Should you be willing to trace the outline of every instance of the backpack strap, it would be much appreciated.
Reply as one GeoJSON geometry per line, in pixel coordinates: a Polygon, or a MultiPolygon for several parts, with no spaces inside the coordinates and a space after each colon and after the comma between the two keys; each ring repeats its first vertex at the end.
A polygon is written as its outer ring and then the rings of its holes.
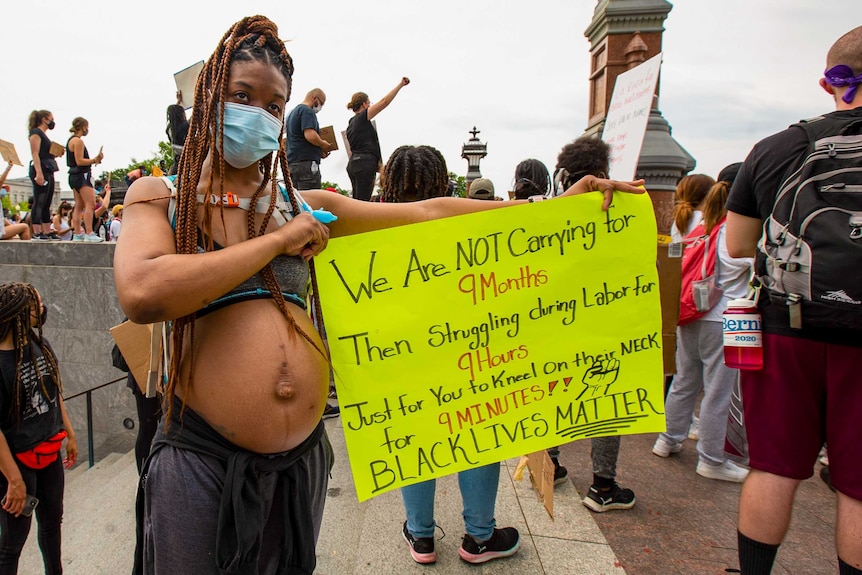
{"type": "MultiPolygon", "coordinates": [[[[272,216],[280,228],[294,217],[293,211],[289,201],[289,197],[286,189],[283,185],[277,184],[282,197],[276,201],[276,207],[272,216]]],[[[227,207],[235,207],[248,211],[251,207],[250,198],[240,198],[229,192],[220,196],[210,195],[210,203],[227,207]]],[[[168,216],[172,229],[176,230],[177,193],[174,181],[177,176],[165,176],[161,178],[171,193],[168,211],[168,216]]],[[[258,199],[254,207],[256,213],[266,213],[269,208],[270,202],[269,196],[258,199]]],[[[196,197],[198,204],[204,204],[205,196],[200,194],[196,197]]]]}

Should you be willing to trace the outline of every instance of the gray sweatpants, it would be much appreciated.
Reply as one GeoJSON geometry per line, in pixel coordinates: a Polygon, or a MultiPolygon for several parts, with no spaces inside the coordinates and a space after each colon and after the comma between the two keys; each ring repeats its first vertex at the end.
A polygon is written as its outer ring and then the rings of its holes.
{"type": "MultiPolygon", "coordinates": [[[[591,455],[593,474],[608,479],[615,479],[617,462],[620,448],[620,436],[611,436],[607,437],[596,437],[591,439],[591,455]]],[[[559,457],[559,446],[547,449],[549,457],[559,457]]]]}
{"type": "MultiPolygon", "coordinates": [[[[220,501],[225,472],[223,464],[214,458],[167,445],[160,448],[152,457],[145,485],[144,554],[144,572],[148,575],[175,575],[181,573],[200,575],[218,575],[215,559],[215,549],[220,501]]],[[[319,535],[333,454],[328,438],[324,432],[320,442],[304,456],[308,467],[308,480],[315,544],[319,535]]],[[[280,522],[266,516],[260,561],[260,575],[276,575],[280,556],[282,534],[280,522]]],[[[277,473],[263,475],[261,482],[261,493],[264,509],[279,509],[282,495],[276,491],[277,473]]]]}
{"type": "Polygon", "coordinates": [[[666,400],[665,408],[667,431],[659,436],[670,444],[678,444],[686,439],[695,403],[702,390],[704,395],[700,407],[699,440],[696,448],[702,461],[715,465],[725,462],[724,447],[731,394],[739,371],[725,366],[723,360],[723,338],[721,322],[700,320],[677,328],[676,373],[666,400]]]}

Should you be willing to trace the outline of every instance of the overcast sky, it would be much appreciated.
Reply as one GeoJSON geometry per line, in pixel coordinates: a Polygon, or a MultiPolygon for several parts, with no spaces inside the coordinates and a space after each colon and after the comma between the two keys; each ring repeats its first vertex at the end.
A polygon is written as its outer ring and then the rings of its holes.
{"type": "MultiPolygon", "coordinates": [[[[321,126],[332,124],[339,133],[353,114],[345,107],[353,91],[365,91],[376,102],[406,74],[412,81],[376,120],[384,159],[400,144],[432,144],[445,155],[450,170],[464,176],[467,167],[459,152],[475,124],[489,152],[481,164],[482,174],[493,180],[499,196],[511,187],[515,165],[524,158],[540,158],[552,171],[559,149],[586,129],[588,104],[589,44],[583,33],[592,20],[595,0],[546,0],[322,1],[303,4],[289,0],[244,2],[160,0],[137,2],[98,0],[78,2],[12,1],[5,7],[0,38],[5,56],[0,96],[0,138],[14,143],[24,164],[29,158],[26,123],[32,109],[51,109],[58,125],[48,136],[65,145],[72,118],[83,115],[91,124],[86,144],[93,155],[104,145],[104,169],[124,167],[132,158],[148,158],[165,137],[165,109],[174,99],[173,73],[209,56],[228,26],[243,16],[260,13],[275,21],[297,68],[288,110],[301,101],[308,90],[320,86],[328,96],[319,118],[321,126]]],[[[677,141],[697,159],[695,171],[715,176],[724,165],[743,159],[755,141],[797,120],[833,109],[833,102],[816,84],[825,67],[825,52],[840,35],[862,22],[862,3],[858,0],[687,0],[675,2],[665,24],[659,106],[677,141]]],[[[349,188],[344,149],[323,160],[322,177],[349,188]]],[[[9,177],[26,177],[25,168],[15,167],[9,177]]],[[[57,177],[68,190],[65,163],[57,177]]]]}

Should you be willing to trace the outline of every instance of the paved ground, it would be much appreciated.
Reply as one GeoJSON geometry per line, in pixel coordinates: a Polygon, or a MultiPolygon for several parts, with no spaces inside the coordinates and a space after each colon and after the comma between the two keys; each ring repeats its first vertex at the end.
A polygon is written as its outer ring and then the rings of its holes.
{"type": "MultiPolygon", "coordinates": [[[[655,434],[623,437],[618,472],[619,483],[636,491],[637,505],[631,510],[592,515],[628,575],[707,575],[728,573],[727,569],[738,568],[735,519],[740,485],[702,478],[694,473],[697,460],[694,441],[687,440],[681,453],[664,460],[650,453],[655,434]]],[[[778,554],[774,575],[822,575],[838,572],[834,542],[835,496],[816,475],[800,485],[791,529],[778,554]]],[[[562,446],[561,459],[578,491],[584,493],[592,482],[588,440],[562,446]]]]}

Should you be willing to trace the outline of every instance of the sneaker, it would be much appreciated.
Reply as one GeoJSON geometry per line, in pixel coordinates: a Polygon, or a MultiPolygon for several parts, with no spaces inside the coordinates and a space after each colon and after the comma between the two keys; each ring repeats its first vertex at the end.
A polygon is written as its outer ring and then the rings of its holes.
{"type": "Polygon", "coordinates": [[[324,419],[328,419],[338,417],[340,413],[340,410],[338,406],[334,406],[327,403],[324,410],[322,417],[324,419]]]}
{"type": "Polygon", "coordinates": [[[72,241],[85,241],[85,234],[73,234],[72,239],[72,241]]]}
{"type": "Polygon", "coordinates": [[[415,562],[422,564],[428,564],[436,562],[437,557],[434,548],[434,541],[433,537],[425,538],[416,538],[409,532],[405,521],[403,526],[402,533],[403,537],[410,548],[411,555],[415,562]]]}
{"type": "Polygon", "coordinates": [[[46,234],[38,233],[40,234],[36,234],[31,237],[31,241],[49,241],[49,239],[46,234]]]}
{"type": "Polygon", "coordinates": [[[47,234],[46,239],[53,241],[62,241],[62,239],[57,233],[53,232],[47,234]]]}
{"type": "Polygon", "coordinates": [[[87,234],[83,237],[85,242],[96,243],[103,242],[104,240],[103,238],[98,235],[94,233],[90,233],[92,234],[87,234]]]}
{"type": "Polygon", "coordinates": [[[567,482],[568,476],[567,469],[563,466],[560,465],[557,458],[551,458],[554,465],[554,486],[560,485],[567,482]]]}
{"type": "Polygon", "coordinates": [[[750,471],[737,465],[730,460],[726,460],[721,464],[713,465],[700,460],[695,471],[699,475],[706,478],[738,483],[743,482],[750,471]]]}
{"type": "Polygon", "coordinates": [[[611,510],[620,509],[630,509],[635,505],[636,501],[635,495],[632,490],[618,486],[615,482],[613,486],[609,491],[603,491],[599,489],[594,485],[590,487],[587,496],[583,499],[583,503],[586,507],[595,512],[600,513],[611,510]]]}
{"type": "Polygon", "coordinates": [[[682,448],[682,444],[673,444],[667,441],[660,436],[659,435],[652,449],[652,453],[660,457],[667,458],[671,454],[680,452],[682,448]]]}
{"type": "Polygon", "coordinates": [[[695,441],[699,440],[699,419],[696,415],[692,415],[690,426],[688,432],[688,439],[695,440],[695,441]]]}
{"type": "Polygon", "coordinates": [[[483,542],[478,542],[468,534],[464,535],[462,545],[459,549],[459,556],[466,562],[473,564],[483,563],[498,558],[508,557],[515,554],[519,548],[520,540],[518,531],[513,527],[508,527],[501,529],[494,529],[491,538],[483,542]]]}

